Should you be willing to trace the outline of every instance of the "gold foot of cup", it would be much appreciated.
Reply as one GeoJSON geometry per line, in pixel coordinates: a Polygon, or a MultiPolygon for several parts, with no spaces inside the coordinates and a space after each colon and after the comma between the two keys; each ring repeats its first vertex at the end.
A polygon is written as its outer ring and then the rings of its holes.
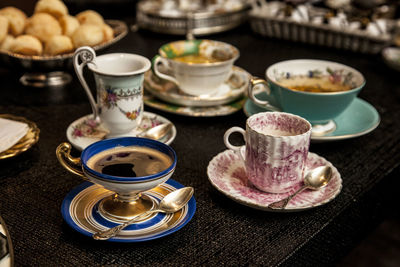
{"type": "MultiPolygon", "coordinates": [[[[158,204],[151,198],[145,195],[141,195],[137,198],[132,200],[123,200],[116,194],[110,196],[103,199],[100,203],[98,208],[101,215],[106,218],[113,221],[126,221],[138,215],[150,210],[158,204]]],[[[147,219],[146,217],[142,219],[147,219]]]]}

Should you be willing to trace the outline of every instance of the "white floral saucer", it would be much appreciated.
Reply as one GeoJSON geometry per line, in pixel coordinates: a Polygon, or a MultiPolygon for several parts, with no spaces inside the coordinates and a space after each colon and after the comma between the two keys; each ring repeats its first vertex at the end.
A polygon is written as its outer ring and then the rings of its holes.
{"type": "Polygon", "coordinates": [[[241,204],[254,208],[269,211],[278,212],[299,211],[316,207],[327,203],[334,199],[340,192],[342,187],[342,180],[339,172],[330,162],[314,153],[309,153],[306,164],[306,172],[319,166],[328,165],[332,167],[333,171],[333,175],[329,184],[325,187],[317,191],[305,190],[292,199],[284,210],[278,210],[267,208],[270,203],[283,199],[294,192],[289,192],[280,194],[276,194],[264,192],[257,189],[248,181],[243,162],[239,155],[231,150],[227,150],[220,153],[211,160],[207,169],[208,178],[212,185],[219,191],[235,201],[241,204]]]}
{"type": "MultiPolygon", "coordinates": [[[[76,149],[81,150],[85,149],[86,147],[95,142],[105,139],[108,132],[104,126],[98,123],[92,119],[92,114],[81,117],[78,119],[71,123],[67,129],[66,134],[68,140],[76,149]]],[[[159,141],[169,145],[175,139],[177,132],[175,125],[170,121],[164,117],[161,116],[154,113],[144,111],[143,118],[141,123],[139,127],[131,132],[128,136],[136,136],[142,132],[158,125],[165,123],[171,123],[173,126],[169,132],[163,137],[158,140],[159,141]]]]}
{"type": "Polygon", "coordinates": [[[175,83],[161,79],[156,76],[150,71],[145,73],[144,83],[145,89],[158,98],[168,103],[178,105],[189,107],[212,107],[227,104],[243,96],[248,86],[250,78],[250,74],[241,68],[233,66],[231,75],[227,81],[221,84],[217,93],[210,95],[193,96],[183,93],[175,83]]]}

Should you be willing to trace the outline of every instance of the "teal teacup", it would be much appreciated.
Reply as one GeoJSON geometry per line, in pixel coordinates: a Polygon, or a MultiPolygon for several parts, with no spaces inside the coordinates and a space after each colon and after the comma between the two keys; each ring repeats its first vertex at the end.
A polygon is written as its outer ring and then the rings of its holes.
{"type": "MultiPolygon", "coordinates": [[[[332,120],[343,112],[351,103],[365,85],[365,78],[360,72],[348,66],[338,63],[328,61],[318,60],[298,59],[300,60],[290,60],[277,63],[269,67],[266,71],[266,76],[269,87],[265,87],[267,94],[259,94],[255,97],[254,90],[255,86],[250,85],[248,91],[250,99],[257,105],[269,110],[278,111],[282,111],[298,115],[306,119],[312,123],[314,128],[319,128],[322,134],[333,131],[336,127],[332,120]]],[[[313,134],[318,134],[318,132],[313,131],[313,134]]]]}

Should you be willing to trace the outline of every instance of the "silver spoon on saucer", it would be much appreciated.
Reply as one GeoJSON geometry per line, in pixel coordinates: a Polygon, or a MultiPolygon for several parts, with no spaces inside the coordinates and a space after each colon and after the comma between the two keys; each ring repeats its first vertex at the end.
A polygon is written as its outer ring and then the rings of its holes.
{"type": "Polygon", "coordinates": [[[172,123],[165,123],[158,125],[143,132],[138,134],[137,136],[139,137],[143,137],[155,140],[158,140],[165,136],[168,132],[169,133],[172,128],[172,123]]]}
{"type": "Polygon", "coordinates": [[[94,239],[99,240],[106,240],[118,234],[122,230],[129,225],[142,218],[152,213],[160,212],[167,213],[173,213],[183,208],[188,202],[191,198],[195,190],[191,187],[185,187],[174,191],[166,195],[159,203],[154,209],[148,211],[136,216],[122,224],[106,230],[97,232],[93,236],[94,239]]]}
{"type": "Polygon", "coordinates": [[[268,205],[269,208],[274,209],[284,209],[293,197],[304,190],[307,189],[317,190],[327,185],[332,177],[332,168],[329,166],[321,166],[312,170],[307,173],[304,179],[304,185],[293,194],[281,200],[272,203],[268,205]]]}

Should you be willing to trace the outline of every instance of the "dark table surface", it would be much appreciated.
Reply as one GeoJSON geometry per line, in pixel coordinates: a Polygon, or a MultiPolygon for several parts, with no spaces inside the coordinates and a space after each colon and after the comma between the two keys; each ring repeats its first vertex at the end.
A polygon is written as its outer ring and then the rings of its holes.
{"type": "MultiPolygon", "coordinates": [[[[381,117],[381,125],[374,131],[359,138],[327,143],[312,143],[310,150],[324,157],[334,164],[342,175],[343,189],[339,196],[325,206],[302,212],[281,214],[256,210],[241,205],[229,199],[214,189],[207,179],[206,168],[211,158],[225,149],[222,139],[224,132],[232,126],[244,127],[246,118],[242,111],[225,117],[195,118],[175,115],[145,107],[146,110],[165,116],[175,124],[178,134],[171,146],[177,151],[178,163],[173,179],[185,185],[194,187],[197,209],[194,217],[186,226],[174,234],[155,240],[141,243],[123,244],[96,241],[86,237],[73,230],[63,221],[60,210],[62,200],[69,191],[83,181],[69,173],[56,161],[55,152],[57,145],[66,140],[65,131],[70,123],[80,117],[89,114],[91,110],[84,91],[76,78],[67,87],[55,88],[38,88],[24,87],[17,81],[22,73],[5,66],[0,68],[0,113],[8,113],[25,117],[37,123],[41,130],[39,142],[28,151],[14,158],[0,161],[0,213],[7,224],[13,241],[16,265],[43,266],[107,265],[266,265],[335,265],[351,248],[383,219],[395,211],[399,192],[400,132],[400,94],[399,73],[388,68],[378,56],[360,54],[263,38],[252,33],[246,25],[232,31],[215,35],[210,38],[231,43],[240,49],[241,55],[236,64],[254,75],[263,77],[265,69],[273,63],[284,60],[303,58],[332,60],[352,66],[365,74],[367,83],[359,97],[371,103],[378,111],[381,117]]],[[[135,33],[130,32],[127,37],[105,52],[125,52],[136,53],[151,58],[156,54],[158,46],[181,37],[161,35],[141,30],[135,33]]]]}

